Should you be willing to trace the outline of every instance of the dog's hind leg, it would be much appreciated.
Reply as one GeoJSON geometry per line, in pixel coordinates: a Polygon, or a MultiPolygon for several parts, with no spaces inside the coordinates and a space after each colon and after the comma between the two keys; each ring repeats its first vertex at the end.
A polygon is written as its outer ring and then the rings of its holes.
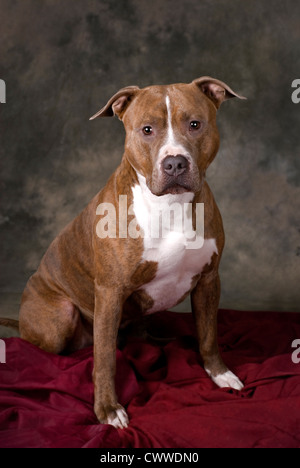
{"type": "Polygon", "coordinates": [[[58,354],[64,351],[69,350],[73,351],[80,348],[84,347],[85,342],[80,335],[84,331],[80,313],[78,309],[69,299],[54,293],[48,294],[46,298],[33,290],[29,292],[25,290],[21,304],[19,325],[21,338],[26,340],[46,351],[58,354]]]}

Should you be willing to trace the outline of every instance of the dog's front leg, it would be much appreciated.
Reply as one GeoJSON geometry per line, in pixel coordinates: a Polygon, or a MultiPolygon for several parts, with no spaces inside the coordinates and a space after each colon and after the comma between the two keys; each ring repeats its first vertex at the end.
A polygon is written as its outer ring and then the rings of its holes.
{"type": "Polygon", "coordinates": [[[217,317],[220,294],[220,282],[218,273],[212,272],[207,275],[203,275],[191,295],[192,305],[192,309],[195,320],[199,342],[199,348],[204,364],[204,368],[213,381],[220,387],[230,387],[239,390],[243,388],[242,382],[227,368],[222,359],[219,352],[217,337],[217,317]]]}
{"type": "Polygon", "coordinates": [[[122,299],[118,290],[101,286],[95,283],[95,300],[94,323],[94,368],[93,372],[94,392],[94,411],[99,421],[104,424],[110,424],[117,428],[125,428],[128,424],[128,417],[124,408],[118,403],[115,388],[116,354],[116,346],[118,330],[121,318],[122,310],[122,299]]]}

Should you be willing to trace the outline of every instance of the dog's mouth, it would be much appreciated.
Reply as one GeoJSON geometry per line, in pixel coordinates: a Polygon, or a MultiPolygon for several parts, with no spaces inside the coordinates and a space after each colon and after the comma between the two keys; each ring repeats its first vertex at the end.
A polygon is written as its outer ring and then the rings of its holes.
{"type": "Polygon", "coordinates": [[[193,191],[192,184],[192,178],[190,173],[185,173],[174,176],[169,176],[168,174],[164,174],[161,186],[161,195],[170,194],[176,194],[176,195],[184,193],[193,191]]]}
{"type": "Polygon", "coordinates": [[[179,195],[190,192],[196,193],[200,189],[202,181],[197,172],[196,174],[189,172],[188,174],[184,174],[174,177],[167,176],[166,174],[162,177],[152,177],[148,179],[146,183],[152,194],[157,196],[161,196],[169,194],[174,195],[179,195]]]}
{"type": "Polygon", "coordinates": [[[191,187],[186,184],[181,184],[174,182],[173,182],[164,187],[160,195],[164,195],[169,194],[176,195],[181,194],[192,191],[191,187]]]}
{"type": "Polygon", "coordinates": [[[194,193],[198,190],[194,187],[192,183],[189,183],[186,181],[181,180],[181,181],[175,179],[167,181],[163,184],[157,184],[159,185],[153,184],[152,186],[148,185],[148,186],[153,194],[160,197],[161,196],[169,194],[174,195],[178,195],[190,192],[194,192],[194,193]]]}

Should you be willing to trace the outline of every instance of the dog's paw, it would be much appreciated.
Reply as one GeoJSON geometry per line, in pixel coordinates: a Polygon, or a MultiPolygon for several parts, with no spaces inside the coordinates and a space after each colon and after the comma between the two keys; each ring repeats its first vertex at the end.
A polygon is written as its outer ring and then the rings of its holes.
{"type": "Polygon", "coordinates": [[[210,371],[206,369],[206,371],[214,383],[221,388],[229,387],[237,390],[241,390],[244,386],[243,384],[235,374],[230,371],[229,370],[224,373],[213,376],[210,371]]]}
{"type": "Polygon", "coordinates": [[[124,408],[118,403],[115,408],[111,406],[107,408],[103,407],[95,409],[95,413],[98,419],[101,424],[108,424],[113,426],[118,429],[124,429],[128,427],[129,421],[127,414],[124,408]]]}
{"type": "Polygon", "coordinates": [[[124,408],[120,407],[115,410],[111,412],[107,415],[107,424],[114,426],[116,428],[123,429],[128,427],[129,421],[127,414],[124,408]]]}

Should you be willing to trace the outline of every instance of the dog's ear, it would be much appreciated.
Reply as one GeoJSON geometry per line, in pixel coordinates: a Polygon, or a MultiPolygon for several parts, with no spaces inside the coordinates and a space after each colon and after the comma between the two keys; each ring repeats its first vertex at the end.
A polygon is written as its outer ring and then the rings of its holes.
{"type": "Polygon", "coordinates": [[[231,98],[236,97],[240,99],[248,99],[236,93],[225,83],[217,79],[212,78],[208,76],[204,76],[194,80],[192,83],[196,84],[201,90],[214,104],[217,109],[219,108],[223,101],[227,100],[231,98]]]}
{"type": "Polygon", "coordinates": [[[120,90],[109,100],[105,106],[90,118],[90,121],[98,117],[104,117],[117,115],[121,121],[123,116],[123,115],[129,104],[138,92],[140,88],[136,86],[128,86],[120,90]]]}

